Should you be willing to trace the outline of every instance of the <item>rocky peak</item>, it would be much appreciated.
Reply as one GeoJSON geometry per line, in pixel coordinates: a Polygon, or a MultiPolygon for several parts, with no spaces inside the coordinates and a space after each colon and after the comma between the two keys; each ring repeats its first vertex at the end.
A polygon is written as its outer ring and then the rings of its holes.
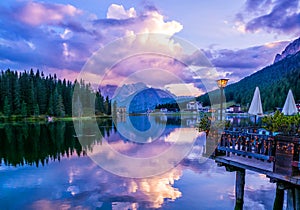
{"type": "Polygon", "coordinates": [[[275,58],[274,63],[275,63],[285,58],[295,54],[300,51],[300,36],[299,38],[295,40],[287,46],[281,54],[277,54],[275,58]]]}

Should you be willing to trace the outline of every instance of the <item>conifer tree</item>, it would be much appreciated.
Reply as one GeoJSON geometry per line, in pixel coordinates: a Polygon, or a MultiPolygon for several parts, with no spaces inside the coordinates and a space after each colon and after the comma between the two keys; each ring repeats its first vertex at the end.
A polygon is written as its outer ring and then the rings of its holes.
{"type": "Polygon", "coordinates": [[[23,102],[22,100],[21,107],[21,115],[24,117],[28,116],[27,115],[27,105],[24,100],[23,102]]]}
{"type": "Polygon", "coordinates": [[[3,114],[6,116],[10,116],[11,114],[11,106],[9,102],[7,95],[4,100],[3,114]]]}

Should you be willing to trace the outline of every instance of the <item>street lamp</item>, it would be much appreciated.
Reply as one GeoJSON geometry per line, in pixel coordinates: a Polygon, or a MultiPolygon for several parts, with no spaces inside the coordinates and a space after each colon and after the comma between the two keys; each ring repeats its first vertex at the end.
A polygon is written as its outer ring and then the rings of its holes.
{"type": "Polygon", "coordinates": [[[217,81],[218,86],[220,89],[220,100],[221,98],[220,103],[220,118],[222,122],[222,118],[223,106],[224,88],[225,88],[229,79],[220,79],[218,80],[217,81]]]}

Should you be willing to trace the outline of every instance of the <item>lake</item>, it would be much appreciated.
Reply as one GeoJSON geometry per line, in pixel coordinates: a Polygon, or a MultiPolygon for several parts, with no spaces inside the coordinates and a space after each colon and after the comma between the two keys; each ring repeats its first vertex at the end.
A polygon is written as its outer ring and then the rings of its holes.
{"type": "MultiPolygon", "coordinates": [[[[227,172],[224,167],[218,167],[214,161],[208,158],[205,136],[194,128],[199,119],[195,116],[176,117],[163,115],[164,116],[120,116],[116,119],[104,119],[69,122],[6,124],[0,125],[0,209],[234,209],[235,203],[235,172],[227,172]]],[[[276,185],[272,183],[265,176],[246,170],[246,179],[244,203],[244,209],[272,209],[275,196],[276,185]]]]}

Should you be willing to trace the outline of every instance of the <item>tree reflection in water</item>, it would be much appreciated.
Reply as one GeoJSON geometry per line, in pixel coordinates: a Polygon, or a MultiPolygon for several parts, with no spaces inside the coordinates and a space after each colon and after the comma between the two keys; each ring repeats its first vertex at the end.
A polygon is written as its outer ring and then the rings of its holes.
{"type": "Polygon", "coordinates": [[[0,128],[0,137],[1,135],[0,144],[0,158],[5,165],[17,166],[26,164],[39,166],[49,162],[50,160],[54,161],[56,160],[60,161],[61,157],[65,156],[69,157],[75,153],[79,156],[86,154],[76,137],[74,137],[75,132],[72,123],[62,122],[57,122],[55,123],[45,124],[33,123],[11,124],[6,124],[0,128]]]}

